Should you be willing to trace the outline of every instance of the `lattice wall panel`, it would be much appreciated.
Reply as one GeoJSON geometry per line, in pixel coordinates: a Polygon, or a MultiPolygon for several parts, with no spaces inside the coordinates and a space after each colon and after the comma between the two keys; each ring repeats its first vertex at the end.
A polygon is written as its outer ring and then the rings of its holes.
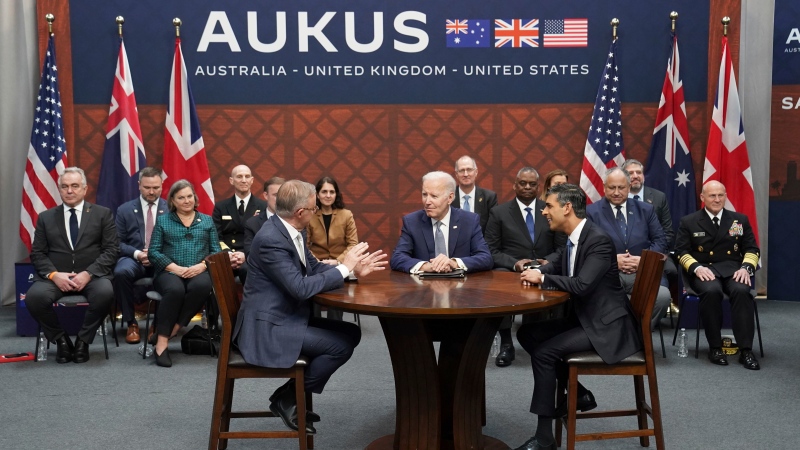
{"type": "MultiPolygon", "coordinates": [[[[479,165],[479,185],[497,191],[501,202],[513,198],[512,183],[518,169],[529,164],[543,174],[556,168],[566,168],[574,182],[578,180],[592,104],[573,105],[447,105],[261,106],[202,106],[198,108],[216,199],[232,196],[228,178],[231,167],[243,163],[249,165],[257,178],[257,191],[264,180],[274,175],[304,179],[312,183],[324,175],[332,175],[339,183],[348,207],[354,211],[360,239],[369,241],[373,246],[391,252],[399,235],[401,215],[420,208],[420,177],[430,170],[452,171],[454,160],[464,154],[474,155],[479,165]]],[[[75,109],[76,148],[71,150],[70,161],[86,170],[91,187],[96,187],[99,175],[108,105],[78,105],[75,109]]],[[[656,110],[652,104],[626,104],[622,111],[627,155],[646,162],[656,110]]],[[[145,105],[138,108],[149,165],[160,166],[163,152],[165,107],[145,105]]],[[[687,104],[692,152],[698,177],[701,173],[706,137],[706,103],[687,104]]]]}

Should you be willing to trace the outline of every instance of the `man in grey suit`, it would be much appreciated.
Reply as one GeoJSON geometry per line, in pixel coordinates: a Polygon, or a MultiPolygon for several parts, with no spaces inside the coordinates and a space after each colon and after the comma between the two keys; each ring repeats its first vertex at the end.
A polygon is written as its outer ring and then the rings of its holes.
{"type": "MultiPolygon", "coordinates": [[[[539,193],[539,173],[532,167],[523,167],[517,174],[514,186],[515,198],[492,209],[484,235],[494,261],[494,269],[522,272],[527,264],[545,264],[556,256],[557,250],[566,243],[566,234],[551,230],[546,219],[542,214],[543,202],[537,200],[539,193]]],[[[501,347],[495,363],[500,367],[510,366],[515,357],[515,351],[511,335],[512,316],[504,318],[500,327],[501,347]]]]}
{"type": "Polygon", "coordinates": [[[27,292],[26,301],[29,312],[39,323],[48,340],[57,344],[57,363],[82,363],[89,360],[89,349],[98,328],[110,310],[113,299],[113,289],[111,283],[112,271],[118,255],[118,240],[112,212],[107,208],[83,200],[88,189],[84,171],[76,167],[68,167],[59,178],[58,187],[63,204],[43,212],[38,216],[30,258],[35,270],[36,279],[27,292]],[[65,295],[85,295],[89,304],[88,309],[74,346],[69,337],[63,329],[52,305],[65,295]]]}
{"type": "MultiPolygon", "coordinates": [[[[376,270],[384,270],[386,255],[380,250],[369,254],[367,243],[359,243],[349,252],[342,264],[336,266],[320,263],[307,248],[305,230],[316,211],[316,188],[310,184],[295,179],[283,184],[277,193],[276,215],[266,221],[254,238],[248,259],[249,275],[244,287],[244,297],[234,331],[234,338],[245,361],[251,364],[267,367],[286,368],[293,366],[301,354],[310,360],[305,375],[305,391],[320,394],[331,375],[349,359],[361,336],[360,329],[355,324],[311,316],[312,298],[319,293],[342,287],[346,277],[352,272],[361,278],[376,270]]],[[[287,427],[298,430],[297,414],[293,381],[291,380],[270,396],[270,410],[282,418],[287,427]]],[[[311,423],[319,420],[319,415],[309,412],[306,432],[316,433],[311,423]]]]}
{"type": "Polygon", "coordinates": [[[488,222],[490,210],[497,205],[497,198],[496,193],[490,190],[477,187],[475,183],[478,173],[478,168],[474,159],[466,155],[459,158],[455,164],[455,178],[458,184],[453,202],[452,207],[475,213],[480,216],[480,222],[481,230],[485,231],[488,222]]]}

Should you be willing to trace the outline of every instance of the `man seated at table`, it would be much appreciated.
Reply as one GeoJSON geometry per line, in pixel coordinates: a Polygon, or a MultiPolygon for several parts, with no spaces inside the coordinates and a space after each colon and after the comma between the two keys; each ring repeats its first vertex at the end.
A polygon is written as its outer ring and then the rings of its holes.
{"type": "MultiPolygon", "coordinates": [[[[254,238],[248,259],[249,269],[248,279],[244,287],[244,294],[233,335],[239,350],[247,363],[271,368],[288,368],[293,366],[301,355],[311,360],[305,371],[305,391],[320,394],[331,375],[350,358],[361,337],[360,327],[352,323],[310,316],[312,304],[311,300],[316,294],[341,287],[351,271],[361,278],[384,268],[386,255],[379,250],[369,254],[366,242],[357,244],[338,267],[320,263],[307,248],[305,229],[316,211],[316,190],[313,185],[297,180],[292,180],[283,184],[277,193],[276,216],[266,221],[254,238]]],[[[294,380],[290,380],[271,395],[269,409],[281,418],[287,427],[298,430],[294,380]]],[[[319,416],[309,410],[306,431],[312,434],[316,432],[311,423],[319,420],[319,416]]]]}
{"type": "Polygon", "coordinates": [[[444,172],[437,171],[426,174],[422,180],[422,193],[423,209],[404,216],[400,239],[391,257],[391,266],[393,270],[412,273],[429,272],[442,273],[460,269],[470,272],[484,271],[492,269],[493,263],[492,257],[481,231],[479,215],[451,207],[455,195],[456,183],[452,176],[444,172]]]}
{"type": "MultiPolygon", "coordinates": [[[[615,248],[609,237],[600,227],[586,220],[586,196],[577,185],[563,184],[551,188],[548,192],[543,212],[553,230],[565,233],[568,237],[566,246],[552,262],[537,269],[528,269],[521,274],[522,284],[537,284],[544,288],[570,292],[570,308],[565,318],[548,322],[523,325],[518,331],[517,337],[524,349],[531,355],[534,385],[530,411],[539,417],[535,435],[516,450],[556,450],[553,429],[554,418],[566,415],[566,402],[556,407],[555,402],[557,380],[566,386],[567,368],[561,359],[571,353],[593,350],[608,364],[614,364],[640,350],[642,345],[638,322],[620,282],[615,248]]],[[[577,404],[580,411],[587,411],[597,406],[592,393],[579,384],[577,392],[567,395],[578,395],[577,404]]]]}

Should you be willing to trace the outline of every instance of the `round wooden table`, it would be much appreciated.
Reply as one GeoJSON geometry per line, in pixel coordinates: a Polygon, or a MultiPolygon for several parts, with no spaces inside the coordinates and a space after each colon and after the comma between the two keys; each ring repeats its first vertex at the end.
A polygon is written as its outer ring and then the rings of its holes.
{"type": "Polygon", "coordinates": [[[323,305],[355,313],[378,316],[388,345],[394,371],[396,395],[396,428],[394,434],[380,438],[370,444],[366,449],[425,450],[508,449],[507,444],[481,433],[485,422],[484,388],[486,364],[494,336],[504,316],[527,313],[559,305],[567,300],[568,293],[522,286],[517,273],[492,271],[470,274],[462,279],[423,279],[404,273],[388,271],[374,273],[355,283],[348,283],[342,288],[317,295],[314,300],[323,305]],[[438,362],[433,344],[435,340],[440,342],[438,362]]]}

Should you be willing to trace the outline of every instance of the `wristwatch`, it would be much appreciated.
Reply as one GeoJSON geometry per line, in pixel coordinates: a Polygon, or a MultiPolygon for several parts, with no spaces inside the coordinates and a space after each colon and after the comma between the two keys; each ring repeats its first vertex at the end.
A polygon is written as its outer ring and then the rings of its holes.
{"type": "Polygon", "coordinates": [[[749,276],[753,277],[755,275],[753,267],[749,265],[742,265],[741,268],[746,270],[749,276]]]}

